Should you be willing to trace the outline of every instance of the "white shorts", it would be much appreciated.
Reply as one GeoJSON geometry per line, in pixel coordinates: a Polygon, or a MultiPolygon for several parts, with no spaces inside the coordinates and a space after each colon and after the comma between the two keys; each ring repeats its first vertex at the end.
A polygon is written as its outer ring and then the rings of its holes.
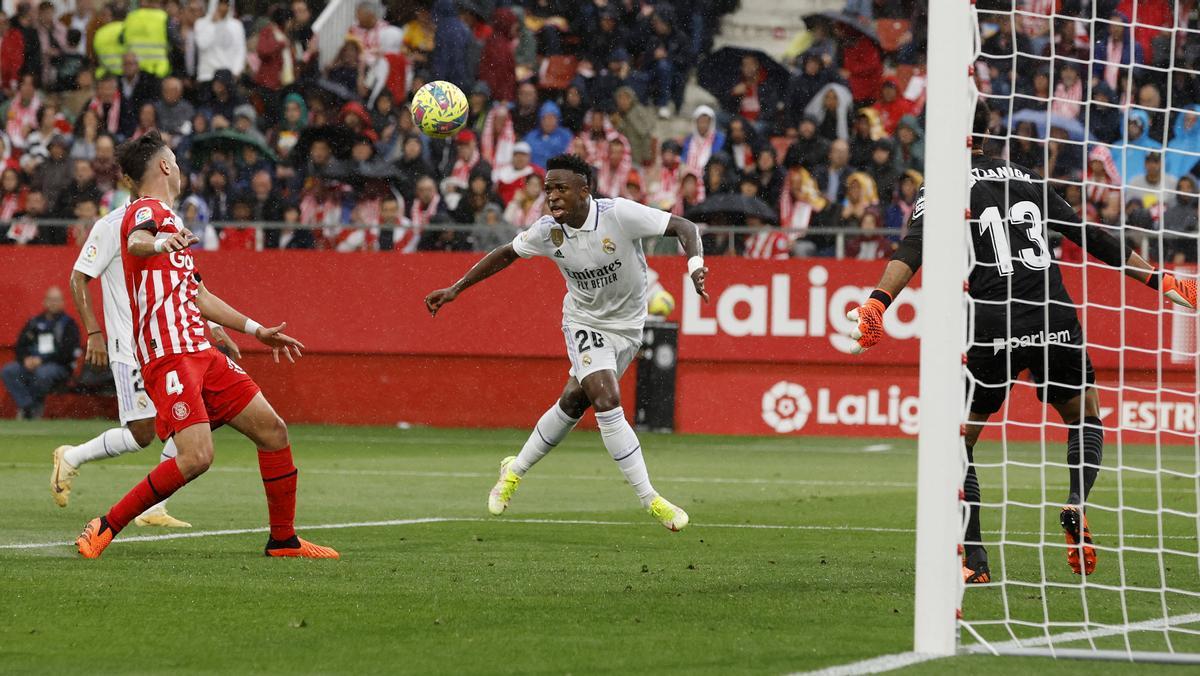
{"type": "Polygon", "coordinates": [[[156,410],[150,398],[146,393],[140,367],[111,360],[110,365],[113,374],[119,409],[119,418],[122,425],[135,421],[155,417],[156,410]]]}
{"type": "Polygon", "coordinates": [[[588,375],[605,370],[613,370],[619,379],[636,357],[641,346],[641,332],[602,330],[576,322],[566,322],[562,327],[571,366],[569,374],[582,382],[588,375]]]}

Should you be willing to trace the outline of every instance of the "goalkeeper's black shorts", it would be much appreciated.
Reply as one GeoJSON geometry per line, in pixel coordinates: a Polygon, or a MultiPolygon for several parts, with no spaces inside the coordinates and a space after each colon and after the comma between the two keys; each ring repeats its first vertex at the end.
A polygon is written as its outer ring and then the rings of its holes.
{"type": "Polygon", "coordinates": [[[1003,338],[996,338],[977,341],[968,351],[967,367],[971,377],[968,383],[967,395],[970,399],[970,410],[974,413],[990,415],[1000,410],[1010,389],[1024,371],[1029,370],[1039,400],[1048,403],[1061,403],[1081,394],[1096,380],[1093,366],[1083,345],[1081,328],[1076,322],[1073,327],[1059,330],[1045,330],[1003,338]]]}

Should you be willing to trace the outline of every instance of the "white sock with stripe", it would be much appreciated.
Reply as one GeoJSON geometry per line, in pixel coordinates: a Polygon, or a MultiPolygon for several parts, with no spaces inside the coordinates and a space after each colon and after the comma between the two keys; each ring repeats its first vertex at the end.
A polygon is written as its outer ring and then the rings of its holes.
{"type": "Polygon", "coordinates": [[[108,429],[96,437],[82,444],[68,449],[64,454],[64,460],[75,467],[99,459],[115,457],[124,454],[141,450],[129,429],[124,427],[108,429]]]}
{"type": "Polygon", "coordinates": [[[596,413],[596,417],[605,446],[634,490],[644,507],[648,507],[657,494],[650,482],[640,443],[634,431],[626,419],[621,406],[611,410],[596,413]]]}
{"type": "Polygon", "coordinates": [[[509,469],[521,477],[565,438],[578,422],[578,419],[569,417],[556,402],[540,418],[533,431],[514,461],[509,465],[509,469]]]}
{"type": "MultiPolygon", "coordinates": [[[[160,464],[169,460],[177,456],[177,448],[172,436],[165,442],[160,455],[160,464]]],[[[167,500],[163,500],[147,509],[143,514],[150,513],[156,511],[165,511],[167,500]]]]}

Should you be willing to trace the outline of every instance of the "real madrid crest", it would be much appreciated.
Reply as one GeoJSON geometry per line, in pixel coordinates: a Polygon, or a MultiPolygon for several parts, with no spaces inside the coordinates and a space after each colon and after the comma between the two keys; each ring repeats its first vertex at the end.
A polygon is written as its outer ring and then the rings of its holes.
{"type": "Polygon", "coordinates": [[[616,250],[616,245],[612,240],[608,238],[604,238],[602,241],[602,245],[603,251],[607,254],[614,254],[616,250]]]}
{"type": "Polygon", "coordinates": [[[558,247],[562,245],[564,241],[564,232],[559,228],[553,228],[550,232],[552,242],[555,247],[558,247]]]}

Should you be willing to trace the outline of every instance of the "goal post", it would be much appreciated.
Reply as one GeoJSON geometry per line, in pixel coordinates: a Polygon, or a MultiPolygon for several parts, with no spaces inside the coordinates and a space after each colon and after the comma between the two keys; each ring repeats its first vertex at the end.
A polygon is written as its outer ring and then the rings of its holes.
{"type": "Polygon", "coordinates": [[[948,0],[931,4],[928,29],[925,185],[923,259],[919,309],[921,340],[913,652],[927,656],[978,654],[1200,664],[1200,316],[1171,305],[1158,294],[1088,255],[1088,243],[1055,245],[1042,212],[970,215],[971,125],[977,96],[987,98],[1002,127],[988,135],[1005,158],[1047,177],[1039,186],[1048,201],[1056,190],[1084,220],[1124,239],[1156,266],[1194,280],[1200,237],[1200,9],[1195,1],[1166,16],[1137,13],[1148,4],[1132,0],[1133,15],[1097,16],[1094,2],[1085,17],[1065,15],[1060,1],[948,0]],[[1076,411],[1078,422],[1038,399],[1028,374],[989,385],[1008,387],[1007,403],[987,421],[973,454],[983,497],[978,501],[991,581],[964,586],[959,557],[968,509],[961,490],[968,464],[964,436],[971,379],[964,356],[978,342],[1011,361],[1015,346],[1044,346],[1041,370],[1049,385],[1059,387],[1058,407],[1078,393],[1089,367],[1094,365],[1099,414],[1076,411]],[[1051,253],[1070,295],[1090,362],[1080,356],[1074,378],[1052,368],[1050,343],[1078,344],[1059,314],[1050,328],[1050,296],[1046,295],[1043,332],[992,330],[971,331],[980,307],[1031,305],[1025,296],[1005,300],[971,298],[964,283],[984,265],[1011,276],[1014,264],[1052,275],[1051,253]],[[1098,558],[1095,571],[1078,574],[1060,520],[1069,525],[1073,507],[1086,513],[1098,558]],[[994,238],[995,263],[975,261],[970,234],[977,226],[994,238]],[[1152,49],[1123,49],[1120,44],[1149,40],[1147,30],[1163,36],[1152,49]],[[1099,468],[1094,486],[1083,479],[1087,467],[1099,468]],[[1158,161],[1162,179],[1148,166],[1158,161]],[[1010,69],[996,76],[1001,61],[1010,69]]]}
{"type": "Polygon", "coordinates": [[[926,120],[925,231],[923,242],[920,303],[920,425],[918,439],[916,560],[915,569],[914,652],[950,656],[956,649],[961,577],[957,548],[962,539],[963,525],[958,494],[965,471],[965,452],[960,431],[964,408],[964,387],[962,358],[967,321],[963,294],[966,266],[969,153],[968,147],[974,98],[969,73],[975,41],[971,3],[966,0],[941,1],[929,14],[928,91],[926,120]]]}

